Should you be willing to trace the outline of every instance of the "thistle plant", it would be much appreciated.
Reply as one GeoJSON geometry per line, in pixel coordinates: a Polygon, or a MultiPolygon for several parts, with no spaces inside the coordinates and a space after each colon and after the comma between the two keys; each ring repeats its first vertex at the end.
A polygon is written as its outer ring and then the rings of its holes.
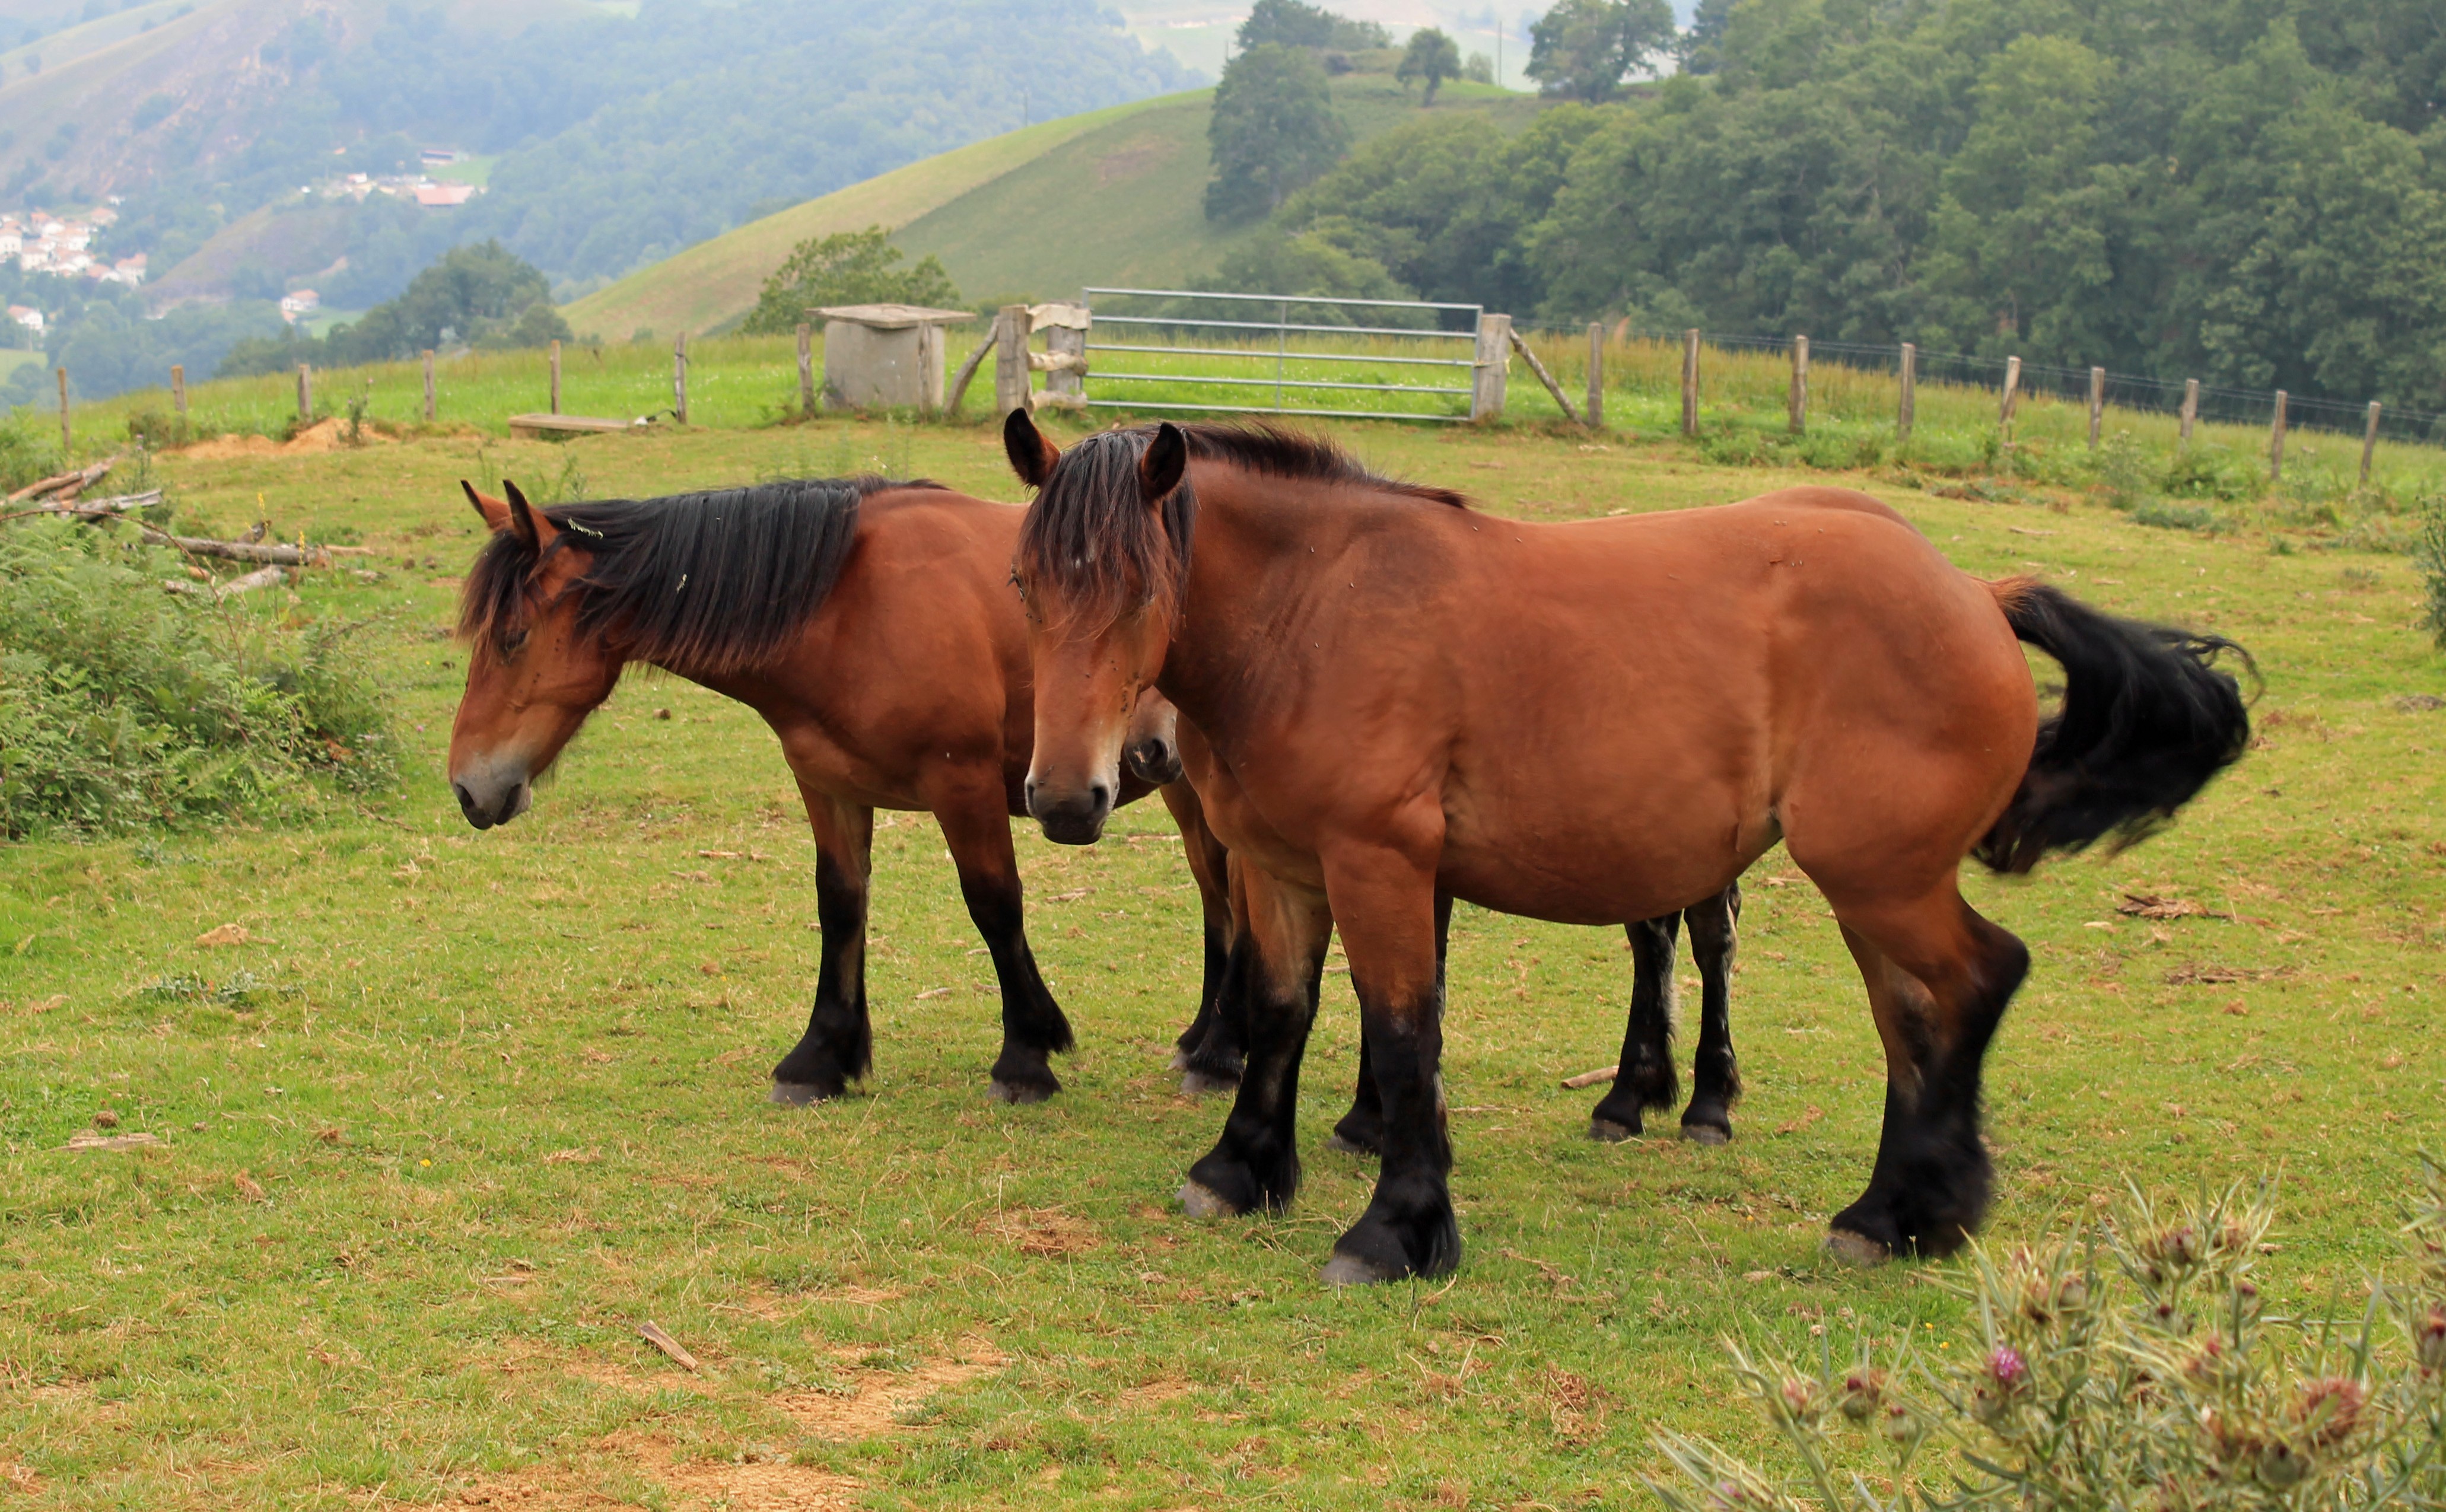
{"type": "Polygon", "coordinates": [[[2446,1509],[2446,1185],[2430,1164],[2404,1236],[2401,1275],[2375,1279],[2356,1318],[2271,1316],[2254,1274],[2274,1212],[2266,1188],[2183,1202],[2153,1200],[2136,1191],[2096,1228],[1999,1252],[1975,1246],[1946,1279],[1971,1305],[1960,1353],[1935,1359],[1905,1344],[1877,1358],[1865,1349],[1838,1372],[1828,1346],[1814,1369],[1730,1345],[1735,1378],[1799,1462],[1799,1471],[1776,1479],[1706,1442],[1669,1434],[1658,1441],[1671,1470],[1648,1483],[1670,1512],[2305,1512],[2363,1508],[2446,1509]]]}

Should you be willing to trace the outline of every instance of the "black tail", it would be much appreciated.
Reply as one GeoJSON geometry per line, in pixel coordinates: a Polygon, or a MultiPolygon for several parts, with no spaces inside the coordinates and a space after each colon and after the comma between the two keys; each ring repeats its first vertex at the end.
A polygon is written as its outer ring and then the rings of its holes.
{"type": "Polygon", "coordinates": [[[2009,806],[1973,853],[1999,871],[2026,872],[2047,850],[2077,850],[2106,837],[2119,849],[2146,837],[2244,752],[2249,737],[2248,716],[2236,679],[2212,665],[2219,653],[2232,652],[2248,666],[2248,654],[2226,638],[2111,617],[2043,583],[2022,578],[1994,585],[2000,606],[2019,639],[2055,658],[2066,672],[2061,710],[2041,725],[2030,764],[2009,806]]]}

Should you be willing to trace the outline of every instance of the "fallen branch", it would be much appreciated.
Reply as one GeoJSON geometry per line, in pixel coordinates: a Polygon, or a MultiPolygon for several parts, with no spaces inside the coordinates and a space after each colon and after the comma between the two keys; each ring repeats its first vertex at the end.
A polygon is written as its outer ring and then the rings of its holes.
{"type": "Polygon", "coordinates": [[[655,1321],[648,1319],[641,1326],[638,1333],[651,1345],[676,1363],[692,1372],[700,1371],[699,1361],[655,1321]]]}
{"type": "Polygon", "coordinates": [[[105,459],[82,469],[45,478],[9,495],[3,502],[12,504],[65,492],[70,496],[96,482],[110,471],[115,459],[105,459]]]}
{"type": "Polygon", "coordinates": [[[1564,1078],[1559,1084],[1563,1089],[1579,1090],[1615,1078],[1619,1070],[1619,1066],[1609,1066],[1564,1078]]]}
{"type": "Polygon", "coordinates": [[[1584,427],[1590,427],[1590,421],[1571,402],[1552,377],[1515,329],[1510,332],[1511,343],[1553,398],[1567,418],[1584,427]]]}

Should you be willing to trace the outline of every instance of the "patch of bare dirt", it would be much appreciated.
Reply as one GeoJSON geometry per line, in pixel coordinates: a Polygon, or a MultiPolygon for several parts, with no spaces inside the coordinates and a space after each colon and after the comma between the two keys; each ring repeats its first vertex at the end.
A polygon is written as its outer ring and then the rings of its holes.
{"type": "Polygon", "coordinates": [[[901,1429],[900,1416],[936,1393],[991,1373],[1007,1364],[1007,1357],[986,1340],[965,1339],[958,1358],[926,1363],[912,1371],[871,1370],[854,1372],[852,1389],[844,1391],[794,1393],[779,1398],[776,1405],[805,1429],[829,1439],[849,1440],[875,1437],[901,1429]]]}
{"type": "Polygon", "coordinates": [[[333,417],[308,427],[285,443],[261,435],[222,435],[177,449],[177,455],[195,459],[231,459],[254,457],[323,453],[362,445],[386,443],[391,439],[369,426],[361,427],[358,438],[352,441],[348,435],[348,421],[333,417]]]}
{"type": "MultiPolygon", "coordinates": [[[[851,1507],[860,1483],[837,1473],[758,1454],[731,1462],[685,1457],[665,1440],[625,1433],[605,1441],[604,1447],[638,1476],[659,1484],[673,1512],[823,1512],[851,1507]]],[[[538,1467],[535,1470],[483,1482],[462,1490],[441,1506],[498,1506],[527,1512],[587,1512],[639,1504],[596,1488],[600,1478],[565,1466],[538,1467]]]]}
{"type": "Polygon", "coordinates": [[[1002,1241],[1026,1255],[1049,1258],[1065,1258],[1090,1252],[1103,1245],[1104,1237],[1100,1227],[1086,1219],[1053,1208],[1003,1210],[982,1220],[975,1227],[978,1235],[1002,1241]]]}
{"type": "Polygon", "coordinates": [[[1161,1405],[1191,1394],[1196,1389],[1192,1382],[1178,1376],[1168,1376],[1151,1380],[1126,1390],[1120,1394],[1117,1405],[1124,1410],[1138,1410],[1161,1405]]]}

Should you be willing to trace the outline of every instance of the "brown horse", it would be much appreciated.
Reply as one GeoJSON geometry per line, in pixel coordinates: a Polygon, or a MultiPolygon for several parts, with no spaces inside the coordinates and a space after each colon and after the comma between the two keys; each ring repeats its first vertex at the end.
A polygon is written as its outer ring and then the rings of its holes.
{"type": "Polygon", "coordinates": [[[1984,1053],[2030,960],[2022,942],[1970,909],[1956,882],[1966,854],[2019,871],[2051,849],[2135,838],[2186,802],[2244,749],[2248,719],[2234,680],[2210,665],[2226,642],[2110,618],[2030,579],[1987,584],[1959,570],[1892,510],[1852,491],[1801,487],[1719,508],[1539,526],[1480,514],[1455,494],[1377,478],[1328,444],[1274,430],[1170,425],[1097,434],[1063,455],[1018,413],[1005,426],[1013,466],[1036,489],[1017,560],[1040,695],[1028,807],[1055,841],[1093,840],[1115,798],[1118,752],[1136,697],[1152,684],[1180,709],[1185,764],[1244,882],[1247,1069],[1220,1142],[1194,1167],[1183,1197],[1194,1213],[1236,1213],[1287,1203],[1296,1187],[1295,1087],[1328,926],[1341,928],[1384,1119],[1380,1184],[1325,1273],[1334,1282],[1444,1273],[1459,1261],[1441,1083],[1439,933],[1453,898],[1546,920],[1591,924],[1657,917],[1720,891],[1779,839],[1830,903],[1866,983],[1889,1071],[1884,1132],[1866,1192],[1833,1220],[1837,1250],[1864,1259],[1955,1248],[1984,1217],[1992,1175],[1978,1122],[1984,1053]],[[2022,642],[2063,663],[2063,707],[2042,722],[2022,642]]]}
{"type": "MultiPolygon", "coordinates": [[[[872,1043],[864,974],[874,810],[926,810],[937,818],[1001,987],[1005,1039],[989,1085],[998,1098],[1032,1103],[1060,1090],[1047,1055],[1071,1048],[1072,1030],[1040,976],[1024,932],[1022,889],[1010,836],[1032,736],[1025,625],[1008,580],[1022,511],[927,485],[860,478],[776,484],[655,499],[597,501],[535,509],[508,483],[505,501],[466,491],[494,533],[465,583],[461,629],[469,645],[468,683],[452,730],[449,776],[466,819],[482,831],[523,813],[539,776],[633,662],[648,663],[749,704],[778,735],[815,834],[821,965],[806,1034],[773,1070],[773,1100],[794,1105],[837,1096],[870,1069],[872,1043]]],[[[1166,788],[1205,906],[1209,971],[1199,1018],[1211,1022],[1229,925],[1221,863],[1187,784],[1166,788]]],[[[1170,710],[1150,703],[1138,719],[1169,739],[1170,710]]],[[[1117,794],[1124,802],[1148,791],[1133,782],[1117,794]]]]}

